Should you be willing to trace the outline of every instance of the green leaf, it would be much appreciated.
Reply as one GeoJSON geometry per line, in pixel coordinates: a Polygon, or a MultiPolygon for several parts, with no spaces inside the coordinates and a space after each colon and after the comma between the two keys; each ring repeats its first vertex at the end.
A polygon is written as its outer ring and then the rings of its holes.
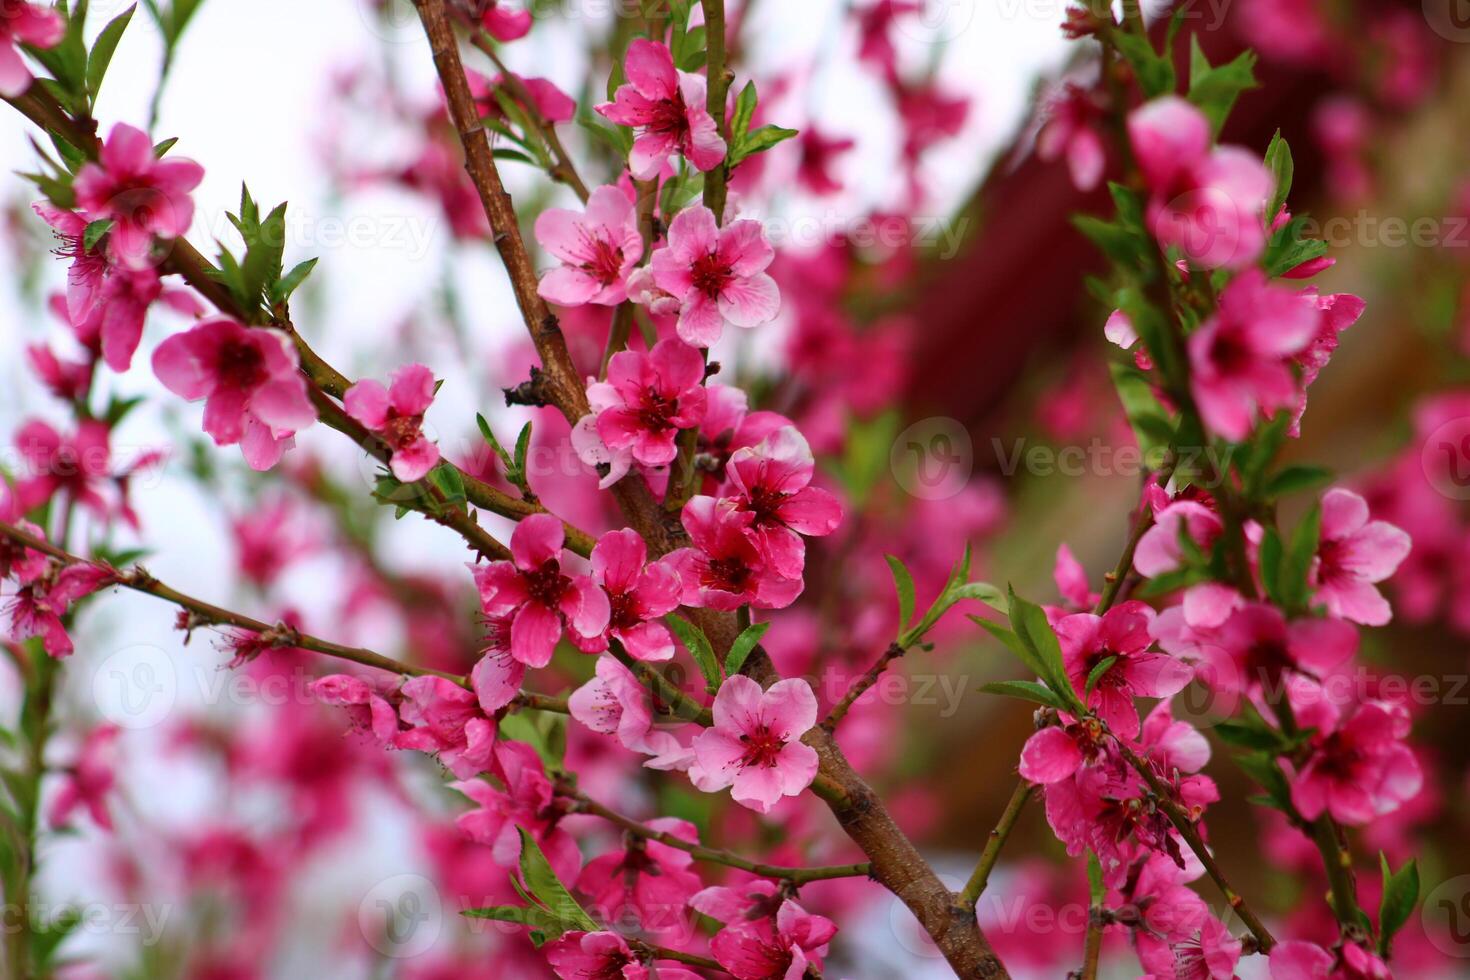
{"type": "Polygon", "coordinates": [[[1326,253],[1328,246],[1325,240],[1305,237],[1305,231],[1311,220],[1303,215],[1299,215],[1270,235],[1262,261],[1267,276],[1277,277],[1303,263],[1320,257],[1326,253]]]}
{"type": "Polygon", "coordinates": [[[1227,744],[1238,748],[1269,753],[1273,755],[1283,750],[1284,744],[1280,733],[1259,721],[1254,722],[1226,720],[1218,723],[1213,730],[1220,739],[1227,744]]]}
{"type": "Polygon", "coordinates": [[[977,599],[997,610],[1003,612],[1008,611],[1008,601],[1005,595],[997,588],[989,583],[981,582],[969,582],[954,587],[949,591],[957,599],[977,599]]]}
{"type": "Polygon", "coordinates": [[[166,155],[178,141],[178,137],[170,137],[156,144],[153,149],[155,157],[160,159],[166,155]]]}
{"type": "MultiPolygon", "coordinates": [[[[1239,94],[1257,86],[1253,71],[1256,55],[1247,49],[1229,63],[1211,67],[1203,54],[1196,34],[1191,37],[1191,76],[1188,97],[1210,120],[1213,132],[1217,137],[1239,94]]],[[[1267,213],[1268,221],[1275,213],[1267,213]]]]}
{"type": "Polygon", "coordinates": [[[903,633],[914,614],[916,601],[914,580],[901,560],[891,555],[884,555],[894,580],[899,606],[899,634],[903,633]]]}
{"type": "Polygon", "coordinates": [[[1294,173],[1294,164],[1290,148],[1278,129],[1271,140],[1265,155],[1265,165],[1273,176],[1274,186],[1273,195],[1267,208],[1265,214],[1268,221],[1273,220],[1285,204],[1292,186],[1294,173]]]}
{"type": "Polygon", "coordinates": [[[1290,788],[1274,757],[1270,754],[1258,753],[1236,755],[1235,760],[1242,770],[1262,787],[1266,792],[1269,805],[1290,815],[1293,811],[1291,800],[1290,788]]]}
{"type": "Polygon", "coordinates": [[[725,660],[725,675],[732,676],[738,674],[750,654],[770,627],[771,622],[762,622],[747,627],[732,643],[725,660]]]}
{"type": "Polygon", "coordinates": [[[311,258],[298,264],[276,281],[271,290],[271,299],[273,303],[282,303],[288,301],[294,293],[302,284],[315,268],[319,258],[311,258]]]}
{"type": "Polygon", "coordinates": [[[515,448],[513,463],[514,482],[524,487],[527,481],[526,464],[528,452],[533,430],[533,423],[529,420],[523,427],[518,436],[515,448]]]}
{"type": "Polygon", "coordinates": [[[1273,475],[1266,485],[1264,492],[1268,498],[1274,498],[1293,493],[1317,489],[1330,483],[1334,478],[1334,472],[1324,467],[1308,465],[1293,465],[1284,468],[1273,475]]]}
{"type": "Polygon", "coordinates": [[[689,651],[705,680],[707,689],[711,694],[718,691],[722,678],[719,665],[709,639],[701,628],[676,615],[666,616],[666,621],[682,643],[689,651]]]}
{"type": "Polygon", "coordinates": [[[1084,697],[1089,698],[1096,685],[1107,672],[1118,660],[1117,656],[1108,656],[1096,664],[1090,671],[1085,684],[1084,697]]]}
{"type": "Polygon", "coordinates": [[[492,155],[495,159],[526,163],[534,167],[539,167],[539,163],[529,155],[518,150],[506,148],[497,148],[492,151],[492,155]]]}
{"type": "Polygon", "coordinates": [[[1041,607],[1018,597],[1013,589],[1008,591],[1011,625],[1020,641],[1035,657],[1039,668],[1038,673],[1051,689],[1081,713],[1085,710],[1066,674],[1059,643],[1041,607]]]}
{"type": "Polygon", "coordinates": [[[488,422],[482,414],[476,413],[476,420],[481,435],[499,457],[507,471],[513,471],[515,467],[514,460],[498,440],[488,422]]]}
{"type": "Polygon", "coordinates": [[[1380,851],[1380,865],[1383,882],[1382,897],[1379,912],[1379,934],[1378,947],[1380,955],[1386,958],[1390,955],[1393,937],[1409,919],[1418,900],[1420,881],[1416,859],[1411,859],[1396,872],[1391,873],[1386,856],[1380,851]]]}
{"type": "Polygon", "coordinates": [[[738,146],[742,144],[748,133],[750,123],[757,106],[758,98],[757,91],[754,81],[749,81],[741,91],[737,100],[734,114],[730,122],[730,132],[732,141],[738,146]]]}
{"type": "Polygon", "coordinates": [[[1321,507],[1319,502],[1308,513],[1293,531],[1290,542],[1281,561],[1281,570],[1278,587],[1283,605],[1288,613],[1302,612],[1306,610],[1310,589],[1309,577],[1312,563],[1319,545],[1321,520],[1321,507]]]}
{"type": "Polygon", "coordinates": [[[576,901],[558,877],[538,844],[524,827],[518,827],[522,845],[519,865],[525,887],[551,918],[556,935],[547,935],[553,940],[563,932],[572,930],[597,931],[599,927],[576,901]]]}
{"type": "Polygon", "coordinates": [[[1264,533],[1260,547],[1259,563],[1264,589],[1268,597],[1277,605],[1283,605],[1283,598],[1281,588],[1281,565],[1283,554],[1283,547],[1279,532],[1273,527],[1268,527],[1264,533]]]}
{"type": "Polygon", "coordinates": [[[1148,38],[1144,36],[1118,31],[1111,35],[1118,49],[1131,66],[1146,97],[1151,98],[1174,93],[1176,85],[1176,75],[1171,59],[1156,52],[1148,38]]]}
{"type": "Polygon", "coordinates": [[[431,470],[427,476],[429,483],[439,490],[444,499],[443,503],[452,508],[461,509],[467,499],[462,477],[459,470],[452,463],[442,462],[431,470]]]}
{"type": "Polygon", "coordinates": [[[798,130],[767,125],[746,134],[740,143],[730,155],[728,166],[732,169],[744,160],[756,154],[766,151],[782,142],[798,135],[798,130]]]}
{"type": "Polygon", "coordinates": [[[109,232],[115,223],[112,219],[100,219],[89,223],[84,230],[82,241],[84,248],[89,252],[94,250],[103,236],[109,232]]]}
{"type": "Polygon", "coordinates": [[[86,71],[86,85],[89,95],[95,101],[105,75],[116,48],[136,9],[135,5],[130,7],[107,24],[97,37],[88,59],[86,71]]]}
{"type": "Polygon", "coordinates": [[[1174,422],[1157,398],[1147,377],[1133,365],[1118,360],[1109,364],[1117,394],[1143,453],[1149,458],[1166,451],[1173,442],[1175,434],[1174,422]]]}
{"type": "Polygon", "coordinates": [[[1044,685],[1030,681],[998,681],[982,685],[979,690],[983,692],[1030,701],[1063,711],[1068,710],[1068,705],[1057,695],[1044,685]]]}

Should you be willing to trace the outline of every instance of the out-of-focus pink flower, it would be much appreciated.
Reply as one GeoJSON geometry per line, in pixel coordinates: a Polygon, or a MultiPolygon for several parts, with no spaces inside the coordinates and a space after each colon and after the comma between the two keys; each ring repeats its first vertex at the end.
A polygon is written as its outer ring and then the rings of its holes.
{"type": "Polygon", "coordinates": [[[654,726],[652,699],[648,691],[627,668],[611,657],[602,657],[597,661],[596,676],[570,695],[569,705],[572,716],[591,730],[602,734],[615,735],[620,743],[631,751],[653,756],[644,763],[649,768],[664,770],[686,770],[692,760],[691,751],[670,731],[654,726]]]}
{"type": "Polygon", "coordinates": [[[694,738],[695,759],[689,770],[691,781],[704,792],[714,792],[731,786],[734,801],[764,814],[784,796],[796,796],[813,782],[818,764],[816,752],[799,739],[816,724],[817,701],[806,681],[798,679],[781,680],[764,692],[755,680],[738,674],[725,679],[712,706],[714,725],[694,738]]]}
{"type": "Polygon", "coordinates": [[[1372,119],[1364,104],[1355,97],[1346,95],[1329,95],[1318,103],[1312,114],[1312,134],[1322,148],[1328,186],[1336,196],[1347,202],[1361,201],[1373,191],[1373,176],[1366,161],[1372,129],[1372,119]]]}
{"type": "Polygon", "coordinates": [[[1092,592],[1085,569],[1064,542],[1058,548],[1055,559],[1053,573],[1053,580],[1067,607],[1067,611],[1078,612],[1091,610],[1100,598],[1100,594],[1092,592]]]}
{"type": "Polygon", "coordinates": [[[669,50],[664,44],[638,37],[629,43],[624,66],[629,81],[615,91],[613,101],[596,106],[596,111],[614,123],[640,129],[629,154],[629,169],[635,179],[647,180],[656,176],[670,155],[678,151],[699,171],[709,171],[724,159],[726,146],[706,108],[706,87],[703,77],[677,70],[669,50]]]}
{"type": "Polygon", "coordinates": [[[836,159],[852,150],[857,142],[851,137],[829,137],[813,127],[807,127],[798,138],[798,144],[801,154],[797,175],[798,182],[810,192],[821,197],[841,191],[843,184],[831,173],[836,159]]]}
{"type": "Polygon", "coordinates": [[[792,980],[806,975],[809,967],[820,973],[828,945],[837,932],[837,926],[830,919],[810,913],[793,900],[786,899],[773,916],[730,921],[711,941],[711,951],[723,967],[739,980],[792,980]]]}
{"type": "MultiPolygon", "coordinates": [[[[75,651],[62,619],[76,601],[114,583],[117,578],[116,571],[104,565],[85,562],[62,566],[53,562],[39,563],[25,560],[13,567],[16,589],[6,602],[12,638],[18,641],[39,637],[47,653],[54,658],[63,658],[75,651]]],[[[22,525],[27,530],[37,533],[37,529],[22,525]]]]}
{"type": "Polygon", "coordinates": [[[780,291],[775,281],[766,272],[775,255],[759,222],[743,218],[720,228],[712,211],[699,204],[680,211],[669,225],[667,246],[652,253],[651,264],[655,285],[681,302],[677,330],[681,339],[695,347],[710,347],[719,340],[726,322],[746,329],[772,320],[780,310],[780,291]]]}
{"type": "Polygon", "coordinates": [[[447,679],[434,676],[418,676],[405,681],[400,689],[402,701],[398,709],[399,718],[408,728],[395,735],[393,746],[433,754],[459,779],[470,779],[489,768],[496,739],[496,722],[481,712],[475,693],[447,679]]]}
{"type": "Polygon", "coordinates": [[[535,514],[522,520],[511,535],[512,560],[471,566],[485,614],[492,617],[510,617],[510,652],[515,659],[532,668],[545,667],[565,629],[569,629],[585,641],[602,636],[611,614],[607,595],[586,575],[566,575],[561,568],[564,528],[558,519],[548,514],[535,514]]]}
{"type": "Polygon", "coordinates": [[[625,528],[604,534],[593,549],[590,560],[593,580],[607,593],[611,610],[606,634],[583,646],[589,653],[606,649],[609,639],[618,641],[633,658],[646,661],[670,660],[674,654],[672,636],[659,619],[678,607],[682,595],[678,573],[665,561],[647,563],[647,546],[637,531],[625,528]]]}
{"type": "Polygon", "coordinates": [[[221,317],[203,321],[187,331],[172,335],[155,350],[152,361],[155,374],[169,390],[188,400],[206,399],[203,428],[220,445],[240,444],[246,462],[256,470],[269,470],[294,443],[294,433],[311,425],[317,417],[298,369],[298,353],[288,337],[279,331],[261,328],[250,329],[233,320],[221,317]]]}
{"type": "Polygon", "coordinates": [[[1392,609],[1375,585],[1391,576],[1411,550],[1412,541],[1403,530],[1381,520],[1370,521],[1367,503],[1361,496],[1343,488],[1334,488],[1323,495],[1321,534],[1317,557],[1312,573],[1315,600],[1324,604],[1332,615],[1370,626],[1384,626],[1392,617],[1392,609]]]}
{"type": "Polygon", "coordinates": [[[435,381],[432,371],[422,364],[410,364],[395,371],[388,387],[373,379],[356,382],[345,394],[343,404],[348,414],[382,439],[391,450],[390,469],[400,482],[411,483],[423,478],[439,461],[439,448],[422,434],[423,418],[435,395],[435,381]]]}
{"type": "Polygon", "coordinates": [[[84,164],[73,182],[80,210],[92,221],[110,219],[113,223],[108,232],[108,252],[116,263],[133,268],[149,266],[153,237],[170,240],[186,233],[193,219],[194,205],[190,194],[203,179],[204,169],[192,160],[176,157],[159,159],[147,134],[127,124],[115,124],[101,151],[99,162],[84,164]]]}
{"type": "Polygon", "coordinates": [[[0,96],[12,98],[23,94],[30,84],[32,77],[21,56],[18,45],[24,44],[40,48],[52,48],[63,38],[65,27],[62,18],[55,12],[38,3],[7,0],[0,7],[0,96]]]}
{"type": "Polygon", "coordinates": [[[27,358],[34,374],[51,393],[64,401],[75,402],[83,398],[90,388],[93,376],[93,364],[88,362],[78,362],[60,358],[45,344],[31,344],[26,347],[27,358]]]}
{"type": "Polygon", "coordinates": [[[635,954],[621,935],[613,932],[596,932],[590,933],[573,931],[546,945],[543,952],[556,976],[565,980],[588,980],[592,978],[606,978],[610,980],[700,980],[699,975],[669,960],[657,960],[647,964],[635,954]]]}
{"type": "Polygon", "coordinates": [[[1356,943],[1345,943],[1336,957],[1315,943],[1299,940],[1280,942],[1272,950],[1269,957],[1271,980],[1392,980],[1392,972],[1380,958],[1356,943]]]}
{"type": "Polygon", "coordinates": [[[511,9],[501,0],[477,0],[481,26],[497,40],[504,42],[520,39],[526,35],[532,27],[533,19],[531,11],[511,9]]]}
{"type": "Polygon", "coordinates": [[[781,575],[756,545],[748,531],[753,515],[724,507],[712,497],[696,496],[686,504],[681,514],[681,521],[694,546],[674,551],[666,559],[679,573],[683,591],[682,603],[729,611],[748,603],[763,608],[785,608],[802,592],[803,580],[781,575]]]}
{"type": "Polygon", "coordinates": [[[1297,405],[1301,391],[1290,362],[1318,336],[1323,316],[1313,298],[1267,282],[1260,270],[1252,269],[1241,273],[1221,292],[1219,312],[1188,338],[1192,391],[1204,422],[1215,432],[1236,442],[1244,439],[1259,416],[1297,405]]]}
{"type": "Polygon", "coordinates": [[[319,538],[309,525],[308,516],[291,497],[281,495],[263,501],[230,522],[236,553],[236,564],[242,575],[256,586],[263,587],[273,583],[289,565],[311,553],[317,546],[319,538]]]}
{"type": "Polygon", "coordinates": [[[679,340],[671,338],[659,341],[650,352],[620,351],[609,362],[607,380],[588,385],[588,398],[595,415],[595,434],[610,453],[628,456],[644,466],[663,466],[673,461],[677,455],[676,438],[679,430],[696,426],[703,420],[707,395],[702,384],[706,365],[698,351],[679,340]]]}
{"type": "Polygon", "coordinates": [[[877,0],[854,11],[859,33],[858,58],[877,67],[886,79],[897,79],[897,53],[891,37],[897,21],[902,16],[923,12],[924,8],[920,0],[877,0]]]}
{"type": "Polygon", "coordinates": [[[1317,729],[1309,744],[1310,754],[1298,773],[1289,773],[1293,803],[1306,820],[1314,820],[1325,812],[1345,825],[1359,826],[1392,811],[1419,793],[1424,779],[1416,757],[1404,743],[1411,724],[1404,708],[1379,701],[1366,701],[1345,711],[1316,686],[1299,684],[1292,693],[1300,725],[1317,729]],[[1300,705],[1304,691],[1311,701],[1300,705]]]}
{"type": "Polygon", "coordinates": [[[1083,87],[1068,82],[1047,104],[1045,121],[1037,135],[1037,153],[1043,160],[1052,161],[1065,156],[1072,182],[1079,190],[1089,191],[1096,187],[1102,176],[1106,161],[1103,142],[1097,128],[1101,113],[1094,96],[1083,87]]]}
{"type": "Polygon", "coordinates": [[[1210,126],[1204,114],[1181,97],[1165,95],[1131,112],[1127,123],[1131,146],[1150,190],[1147,217],[1152,232],[1164,246],[1177,246],[1191,264],[1203,268],[1243,268],[1259,258],[1265,246],[1264,210],[1272,190],[1272,178],[1258,157],[1242,148],[1225,146],[1212,149],[1210,126]]]}
{"type": "Polygon", "coordinates": [[[1308,345],[1295,355],[1295,360],[1301,367],[1300,386],[1303,390],[1288,434],[1299,437],[1301,420],[1306,410],[1306,391],[1326,366],[1338,345],[1338,335],[1357,321],[1365,310],[1365,302],[1354,294],[1340,294],[1318,295],[1313,287],[1304,293],[1312,298],[1321,312],[1320,326],[1317,334],[1308,345]]]}
{"type": "Polygon", "coordinates": [[[789,426],[777,430],[755,447],[737,450],[730,458],[727,471],[734,495],[720,501],[753,516],[748,528],[765,558],[778,573],[787,578],[800,578],[803,574],[805,554],[804,536],[826,536],[836,529],[842,518],[842,506],[832,493],[810,485],[815,469],[814,456],[797,428],[789,426]]]}
{"type": "MultiPolygon", "coordinates": [[[[688,927],[687,901],[703,887],[699,875],[692,870],[693,856],[686,851],[653,840],[632,842],[625,850],[614,850],[587,862],[577,881],[577,890],[590,898],[590,911],[602,921],[632,924],[653,935],[676,934],[688,927]]],[[[697,828],[688,821],[669,817],[648,820],[647,827],[694,844],[699,844],[697,828]]]]}
{"type": "Polygon", "coordinates": [[[537,217],[534,230],[537,241],[563,264],[542,276],[538,291],[543,298],[563,306],[575,306],[589,303],[606,306],[616,306],[628,297],[627,278],[644,253],[634,202],[617,186],[605,185],[592,190],[583,212],[560,208],[547,209],[537,217]]]}
{"type": "Polygon", "coordinates": [[[115,784],[116,741],[121,731],[116,725],[104,724],[92,729],[86,736],[73,763],[64,770],[64,780],[48,811],[48,822],[54,828],[64,826],[77,808],[85,808],[95,823],[105,830],[112,830],[112,823],[107,804],[107,797],[115,784]]]}
{"type": "Polygon", "coordinates": [[[489,847],[496,862],[506,868],[516,867],[521,852],[520,828],[533,835],[562,881],[576,881],[581,865],[580,853],[574,838],[558,825],[563,813],[555,804],[555,792],[534,749],[525,743],[502,740],[495,745],[492,773],[504,788],[500,789],[483,780],[470,780],[452,785],[475,802],[479,808],[461,814],[455,821],[460,830],[472,839],[489,847]]]}
{"type": "Polygon", "coordinates": [[[1134,599],[1114,606],[1101,616],[1082,612],[1061,618],[1055,627],[1069,678],[1081,697],[1094,669],[1112,657],[1114,662],[1096,679],[1088,703],[1118,736],[1136,738],[1140,729],[1134,697],[1166,697],[1184,689],[1194,674],[1187,664],[1169,655],[1148,650],[1153,642],[1150,631],[1155,611],[1134,599]]]}
{"type": "Polygon", "coordinates": [[[111,469],[110,431],[105,423],[91,418],[80,421],[74,434],[66,437],[43,421],[33,420],[22,426],[15,436],[15,446],[27,466],[17,483],[15,490],[20,509],[25,512],[42,505],[58,493],[85,507],[101,520],[106,520],[110,512],[109,503],[100,490],[109,481],[111,469]]]}

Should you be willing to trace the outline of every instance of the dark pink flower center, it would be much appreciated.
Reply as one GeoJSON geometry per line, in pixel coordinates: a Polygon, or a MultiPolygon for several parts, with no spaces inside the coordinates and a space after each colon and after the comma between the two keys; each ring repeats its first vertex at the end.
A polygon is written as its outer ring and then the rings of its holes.
{"type": "Polygon", "coordinates": [[[636,410],[641,425],[650,432],[661,432],[675,427],[670,419],[678,412],[678,400],[664,397],[661,393],[650,387],[643,390],[642,404],[636,410]]]}
{"type": "Polygon", "coordinates": [[[636,596],[632,591],[620,592],[608,591],[610,610],[609,628],[613,630],[626,630],[636,626],[643,622],[636,596]]]}
{"type": "Polygon", "coordinates": [[[1210,347],[1210,362],[1221,376],[1232,376],[1245,373],[1254,363],[1254,354],[1245,344],[1238,332],[1227,327],[1217,332],[1210,347]]]}
{"type": "Polygon", "coordinates": [[[581,269],[605,286],[609,285],[617,281],[621,275],[624,259],[624,253],[621,246],[605,238],[589,236],[586,244],[592,254],[590,259],[581,264],[581,269]]]}
{"type": "Polygon", "coordinates": [[[387,420],[381,432],[383,438],[394,450],[401,450],[415,442],[420,437],[423,415],[399,415],[390,408],[387,420]]]}
{"type": "Polygon", "coordinates": [[[688,111],[681,92],[676,89],[672,98],[659,100],[652,105],[646,128],[646,132],[673,137],[682,147],[687,143],[689,131],[688,111]]]}
{"type": "Polygon", "coordinates": [[[554,610],[559,608],[559,604],[571,585],[570,579],[560,572],[559,563],[555,558],[546,560],[538,569],[522,573],[526,587],[532,600],[554,610]]]}
{"type": "Polygon", "coordinates": [[[744,561],[736,557],[727,557],[715,558],[711,557],[708,561],[706,570],[703,576],[703,584],[707,587],[731,593],[743,593],[746,589],[752,572],[744,561]]]}
{"type": "Polygon", "coordinates": [[[732,267],[718,252],[711,252],[697,258],[691,267],[691,277],[694,288],[712,299],[718,298],[725,288],[734,278],[732,267]]]}
{"type": "Polygon", "coordinates": [[[1283,673],[1296,665],[1281,639],[1272,637],[1258,639],[1246,650],[1245,661],[1245,669],[1249,678],[1265,683],[1277,681],[1283,673]]]}
{"type": "Polygon", "coordinates": [[[264,357],[256,346],[241,340],[230,340],[223,344],[217,352],[214,372],[222,387],[245,391],[253,389],[264,383],[268,378],[264,357]]]}
{"type": "Polygon", "coordinates": [[[779,515],[780,509],[790,495],[765,486],[758,485],[752,489],[744,507],[755,515],[755,523],[761,525],[780,525],[784,524],[779,515]]]}
{"type": "Polygon", "coordinates": [[[785,746],[786,741],[773,732],[765,725],[759,725],[753,731],[742,734],[740,740],[745,747],[745,753],[741,760],[742,767],[772,767],[776,765],[781,751],[785,746]]]}

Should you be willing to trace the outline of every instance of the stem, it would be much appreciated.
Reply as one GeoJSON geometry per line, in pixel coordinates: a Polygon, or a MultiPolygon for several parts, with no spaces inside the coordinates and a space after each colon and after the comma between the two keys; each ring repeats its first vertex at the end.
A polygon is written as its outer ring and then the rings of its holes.
{"type": "Polygon", "coordinates": [[[1093,904],[1089,909],[1089,920],[1086,933],[1083,965],[1080,975],[1081,980],[1096,980],[1099,966],[1102,936],[1101,908],[1093,904]]]}
{"type": "MultiPolygon", "coordinates": [[[[728,89],[734,75],[726,66],[726,20],[723,0],[701,0],[706,27],[707,47],[707,110],[713,119],[717,130],[727,142],[726,160],[730,151],[726,111],[728,89]]],[[[728,167],[723,161],[705,175],[703,202],[715,215],[717,223],[723,224],[727,192],[728,167]]]]}
{"type": "Polygon", "coordinates": [[[709,958],[656,945],[640,940],[631,939],[627,941],[631,947],[649,957],[673,961],[722,973],[726,972],[721,964],[709,958]]]}
{"type": "Polygon", "coordinates": [[[893,661],[903,656],[907,650],[896,641],[891,643],[874,664],[851,685],[843,697],[831,710],[821,723],[821,727],[829,732],[833,732],[858,699],[876,684],[877,680],[893,661]]]}
{"type": "Polygon", "coordinates": [[[684,851],[699,860],[729,866],[760,876],[787,880],[798,886],[811,881],[868,876],[872,870],[868,862],[837,866],[793,867],[767,864],[749,859],[728,850],[712,848],[693,843],[668,832],[656,830],[632,818],[611,809],[569,786],[564,785],[557,790],[563,795],[575,801],[575,810],[600,817],[634,835],[684,851]]]}
{"type": "Polygon", "coordinates": [[[992,870],[997,862],[1000,853],[1032,794],[1034,787],[1023,779],[1018,784],[1006,806],[996,827],[991,830],[988,841],[977,865],[959,897],[960,904],[973,910],[986,887],[992,870]]]}

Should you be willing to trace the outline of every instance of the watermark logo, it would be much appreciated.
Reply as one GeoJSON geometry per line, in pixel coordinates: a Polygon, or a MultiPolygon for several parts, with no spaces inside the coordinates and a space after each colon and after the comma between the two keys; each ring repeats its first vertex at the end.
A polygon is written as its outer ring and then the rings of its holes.
{"type": "Polygon", "coordinates": [[[890,468],[899,485],[912,496],[928,500],[944,500],[955,496],[968,485],[974,466],[973,445],[968,431],[957,420],[945,417],[932,417],[914,423],[899,434],[890,450],[890,468]]]}
{"type": "Polygon", "coordinates": [[[925,44],[939,44],[951,41],[965,33],[974,21],[976,10],[975,0],[921,0],[912,15],[899,17],[896,22],[899,30],[906,36],[925,44]]]}
{"type": "Polygon", "coordinates": [[[1452,42],[1463,43],[1470,41],[1470,0],[1422,0],[1422,8],[1425,19],[1431,29],[1440,36],[1452,42]]]}
{"type": "Polygon", "coordinates": [[[1421,919],[1427,938],[1442,953],[1456,958],[1470,959],[1470,875],[1460,875],[1441,883],[1425,899],[1421,908],[1421,919]]]}
{"type": "Polygon", "coordinates": [[[164,721],[173,709],[178,695],[178,676],[173,662],[163,650],[150,645],[139,644],[121,648],[99,663],[92,677],[91,690],[94,703],[104,719],[125,729],[137,730],[151,728],[164,721]]]}
{"type": "Polygon", "coordinates": [[[443,927],[443,909],[439,892],[430,880],[418,874],[402,874],[381,881],[367,893],[359,904],[358,923],[361,933],[374,950],[387,957],[397,959],[412,958],[423,954],[433,947],[443,927]]]}
{"type": "Polygon", "coordinates": [[[1460,417],[1440,425],[1425,441],[1421,450],[1421,465],[1427,479],[1437,492],[1451,499],[1470,500],[1470,417],[1460,417]]]}

